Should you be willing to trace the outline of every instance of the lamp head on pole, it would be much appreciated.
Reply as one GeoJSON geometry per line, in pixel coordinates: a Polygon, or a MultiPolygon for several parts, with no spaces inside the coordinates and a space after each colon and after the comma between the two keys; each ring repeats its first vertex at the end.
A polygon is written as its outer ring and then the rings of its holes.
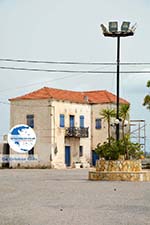
{"type": "Polygon", "coordinates": [[[102,24],[101,25],[101,26],[103,33],[107,33],[108,31],[106,27],[102,24]]]}
{"type": "Polygon", "coordinates": [[[126,22],[124,21],[121,26],[121,32],[128,32],[129,30],[130,22],[126,22]]]}
{"type": "Polygon", "coordinates": [[[130,22],[126,21],[123,21],[121,27],[119,31],[118,26],[118,22],[116,21],[111,21],[110,23],[109,21],[108,30],[107,27],[102,24],[101,25],[101,26],[104,36],[111,37],[122,37],[133,36],[136,28],[136,24],[130,28],[130,22]]]}
{"type": "Polygon", "coordinates": [[[109,31],[110,33],[114,33],[118,32],[118,22],[114,21],[115,22],[109,22],[109,31]]]}

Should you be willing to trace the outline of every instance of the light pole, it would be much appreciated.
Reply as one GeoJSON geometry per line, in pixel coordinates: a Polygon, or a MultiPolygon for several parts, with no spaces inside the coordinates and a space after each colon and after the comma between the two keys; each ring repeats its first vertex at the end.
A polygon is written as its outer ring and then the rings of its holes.
{"type": "MultiPolygon", "coordinates": [[[[133,36],[134,34],[135,29],[136,29],[135,25],[130,28],[130,22],[123,22],[121,26],[121,30],[118,31],[118,22],[114,21],[116,22],[109,22],[109,31],[102,23],[101,26],[104,36],[109,37],[113,37],[117,38],[117,71],[116,88],[117,101],[116,104],[116,121],[119,121],[119,99],[120,81],[120,38],[122,37],[133,36]]],[[[117,122],[116,125],[116,139],[118,142],[119,138],[119,122],[117,122]]]]}

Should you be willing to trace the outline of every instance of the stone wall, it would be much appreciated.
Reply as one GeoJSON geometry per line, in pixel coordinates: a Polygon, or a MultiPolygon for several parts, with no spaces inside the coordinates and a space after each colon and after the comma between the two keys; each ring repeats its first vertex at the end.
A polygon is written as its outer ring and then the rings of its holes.
{"type": "Polygon", "coordinates": [[[96,161],[96,167],[95,171],[89,171],[89,180],[98,181],[98,180],[103,181],[150,181],[150,171],[146,171],[142,170],[141,164],[141,160],[115,160],[117,161],[109,160],[101,160],[103,159],[96,161]]]}
{"type": "Polygon", "coordinates": [[[123,171],[119,172],[112,172],[96,171],[90,171],[89,174],[89,180],[98,181],[150,181],[150,173],[149,171],[145,171],[127,172],[123,171]]]}
{"type": "Polygon", "coordinates": [[[100,159],[102,160],[97,160],[96,165],[96,171],[124,171],[128,172],[133,171],[140,171],[142,170],[141,165],[141,160],[106,160],[100,159]]]}

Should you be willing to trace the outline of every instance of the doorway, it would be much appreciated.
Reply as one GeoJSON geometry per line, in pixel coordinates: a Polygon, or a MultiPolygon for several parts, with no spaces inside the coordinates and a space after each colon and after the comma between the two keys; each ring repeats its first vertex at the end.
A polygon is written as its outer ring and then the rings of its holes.
{"type": "Polygon", "coordinates": [[[68,168],[71,164],[71,151],[70,146],[65,146],[65,163],[68,168]]]}
{"type": "Polygon", "coordinates": [[[3,146],[3,157],[2,168],[9,168],[9,160],[10,148],[8,143],[4,143],[3,146]]]}

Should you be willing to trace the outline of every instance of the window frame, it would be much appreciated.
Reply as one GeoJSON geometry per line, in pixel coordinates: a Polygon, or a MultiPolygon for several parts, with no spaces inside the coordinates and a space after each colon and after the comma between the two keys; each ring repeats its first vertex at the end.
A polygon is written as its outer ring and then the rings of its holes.
{"type": "Polygon", "coordinates": [[[84,119],[85,119],[84,115],[80,115],[80,128],[84,128],[85,127],[84,124],[84,119]]]}
{"type": "Polygon", "coordinates": [[[83,155],[83,146],[80,145],[79,148],[79,157],[82,157],[83,155]]]}
{"type": "Polygon", "coordinates": [[[100,118],[96,118],[95,121],[95,129],[102,129],[102,119],[100,118]]]}
{"type": "Polygon", "coordinates": [[[28,159],[32,159],[33,156],[34,158],[34,146],[32,149],[28,151],[28,159]]]}
{"type": "Polygon", "coordinates": [[[64,114],[60,114],[59,117],[59,127],[64,128],[65,126],[65,115],[64,114]]]}
{"type": "Polygon", "coordinates": [[[69,115],[69,126],[70,128],[74,128],[75,126],[75,115],[69,115]]]}
{"type": "Polygon", "coordinates": [[[27,125],[31,127],[32,128],[34,128],[34,114],[28,114],[27,113],[26,118],[27,125]]]}

